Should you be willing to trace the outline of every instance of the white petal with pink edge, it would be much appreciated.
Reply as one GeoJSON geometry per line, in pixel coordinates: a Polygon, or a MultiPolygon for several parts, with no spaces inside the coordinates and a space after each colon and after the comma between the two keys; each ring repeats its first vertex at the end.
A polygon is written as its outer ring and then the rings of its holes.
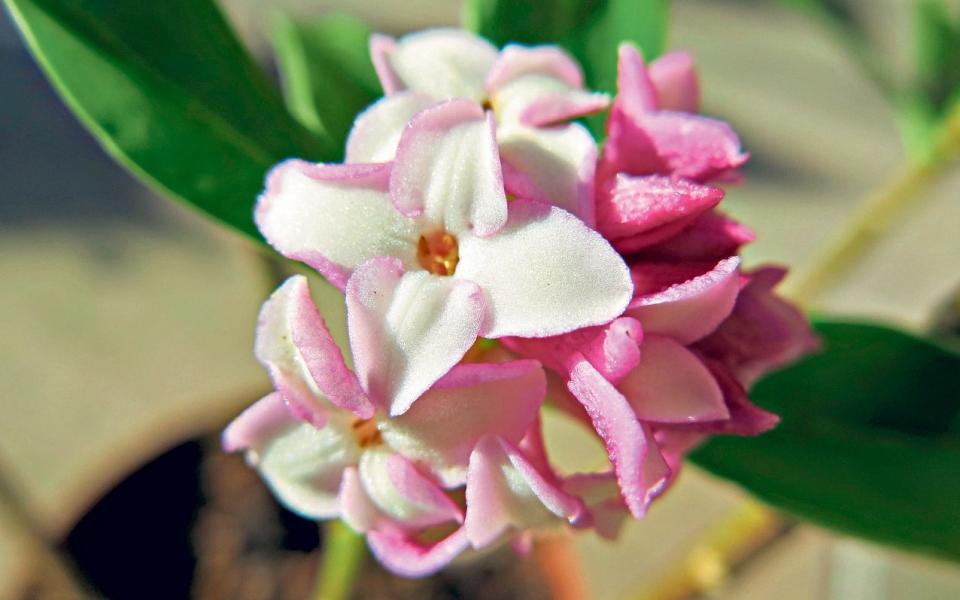
{"type": "Polygon", "coordinates": [[[346,294],[348,329],[356,373],[363,387],[371,398],[395,416],[403,413],[429,388],[458,362],[475,341],[484,320],[485,302],[476,284],[454,278],[435,276],[423,271],[405,273],[397,259],[375,258],[358,268],[348,283],[346,294]]]}
{"type": "Polygon", "coordinates": [[[627,268],[622,259],[601,236],[573,215],[558,208],[527,200],[517,200],[510,203],[508,224],[497,235],[486,238],[467,236],[460,238],[460,261],[453,277],[475,282],[481,287],[488,302],[488,320],[482,335],[494,338],[510,335],[536,337],[555,335],[583,327],[607,322],[620,315],[630,299],[633,288],[627,268]]]}

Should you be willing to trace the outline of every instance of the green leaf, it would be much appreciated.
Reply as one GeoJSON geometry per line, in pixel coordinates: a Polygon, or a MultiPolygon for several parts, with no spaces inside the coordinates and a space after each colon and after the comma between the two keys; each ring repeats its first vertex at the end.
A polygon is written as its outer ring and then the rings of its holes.
{"type": "Polygon", "coordinates": [[[258,240],[251,209],[263,185],[264,173],[278,161],[293,155],[316,160],[334,158],[336,149],[299,125],[286,111],[280,97],[236,40],[216,6],[209,0],[165,0],[157,2],[117,2],[113,0],[5,0],[32,51],[61,96],[110,154],[149,182],[258,240]]]}
{"type": "Polygon", "coordinates": [[[942,114],[950,99],[960,88],[960,22],[954,22],[943,0],[922,0],[916,4],[914,23],[915,27],[914,37],[916,48],[918,87],[931,104],[942,114]]]}
{"type": "Polygon", "coordinates": [[[349,15],[333,14],[312,22],[296,22],[284,16],[278,18],[274,31],[273,40],[288,108],[308,129],[326,135],[337,147],[342,148],[356,115],[383,94],[369,55],[368,43],[371,32],[363,22],[349,15]]]}
{"type": "MultiPolygon", "coordinates": [[[[464,22],[467,27],[501,46],[507,43],[538,44],[559,44],[571,53],[583,67],[588,88],[611,93],[616,93],[617,48],[621,42],[628,41],[637,45],[649,61],[663,53],[665,47],[669,7],[669,0],[521,0],[467,0],[464,9],[464,22]]],[[[596,135],[602,134],[604,120],[601,115],[586,120],[596,135]]]]}
{"type": "Polygon", "coordinates": [[[714,473],[735,481],[765,501],[801,517],[857,536],[960,559],[960,355],[929,342],[886,327],[856,323],[821,321],[817,326],[826,350],[759,382],[751,396],[758,404],[781,415],[783,421],[775,430],[755,438],[715,438],[692,455],[693,461],[714,473]]]}

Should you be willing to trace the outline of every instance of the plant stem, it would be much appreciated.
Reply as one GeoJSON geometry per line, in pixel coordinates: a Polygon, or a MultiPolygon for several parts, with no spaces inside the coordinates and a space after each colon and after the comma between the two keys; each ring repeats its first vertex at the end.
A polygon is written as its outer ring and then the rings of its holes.
{"type": "Polygon", "coordinates": [[[887,232],[896,219],[918,205],[926,197],[924,193],[946,170],[951,163],[960,153],[960,107],[952,112],[941,127],[935,149],[930,159],[925,162],[908,164],[885,186],[865,199],[857,208],[848,224],[814,259],[811,266],[800,271],[799,275],[786,283],[786,294],[803,306],[810,307],[826,290],[850,271],[875,245],[887,232]]]}
{"type": "Polygon", "coordinates": [[[534,554],[553,600],[582,600],[588,597],[588,593],[582,567],[572,543],[571,536],[566,533],[558,533],[544,536],[535,542],[534,554]]]}
{"type": "Polygon", "coordinates": [[[324,526],[323,553],[312,598],[316,600],[346,600],[351,597],[355,581],[366,556],[364,538],[340,520],[332,520],[324,526]]]}

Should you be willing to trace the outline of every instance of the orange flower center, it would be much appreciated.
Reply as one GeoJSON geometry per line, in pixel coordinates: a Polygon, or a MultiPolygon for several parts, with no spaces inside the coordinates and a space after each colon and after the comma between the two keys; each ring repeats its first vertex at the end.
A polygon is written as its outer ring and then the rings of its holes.
{"type": "Polygon", "coordinates": [[[448,276],[454,273],[459,260],[458,245],[456,238],[447,232],[440,231],[432,234],[421,236],[417,246],[417,258],[420,265],[429,272],[436,275],[448,276]]]}
{"type": "Polygon", "coordinates": [[[358,444],[362,448],[369,448],[382,444],[382,437],[380,432],[374,419],[355,419],[351,426],[353,433],[358,444]]]}

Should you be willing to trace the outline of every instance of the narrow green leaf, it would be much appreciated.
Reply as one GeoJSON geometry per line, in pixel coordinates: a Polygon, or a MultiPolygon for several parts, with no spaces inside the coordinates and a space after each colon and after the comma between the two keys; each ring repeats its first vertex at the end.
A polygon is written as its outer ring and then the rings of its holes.
{"type": "Polygon", "coordinates": [[[708,470],[739,483],[765,501],[814,522],[866,538],[960,559],[960,420],[960,355],[924,340],[878,325],[823,321],[816,326],[825,343],[825,351],[759,382],[751,396],[758,404],[781,415],[782,423],[773,431],[756,438],[716,438],[694,453],[693,460],[708,470]]]}
{"type": "Polygon", "coordinates": [[[273,40],[288,108],[310,130],[324,134],[339,148],[343,148],[346,137],[357,114],[383,94],[369,55],[368,43],[371,31],[363,22],[349,15],[333,14],[312,22],[296,22],[286,17],[279,16],[274,30],[273,40]]]}
{"type": "Polygon", "coordinates": [[[294,155],[317,160],[334,158],[336,149],[299,125],[286,111],[280,97],[239,44],[212,0],[164,0],[160,2],[117,2],[110,0],[5,0],[31,50],[61,96],[109,153],[150,183],[258,240],[251,209],[263,185],[264,174],[275,162],[294,155]]]}

